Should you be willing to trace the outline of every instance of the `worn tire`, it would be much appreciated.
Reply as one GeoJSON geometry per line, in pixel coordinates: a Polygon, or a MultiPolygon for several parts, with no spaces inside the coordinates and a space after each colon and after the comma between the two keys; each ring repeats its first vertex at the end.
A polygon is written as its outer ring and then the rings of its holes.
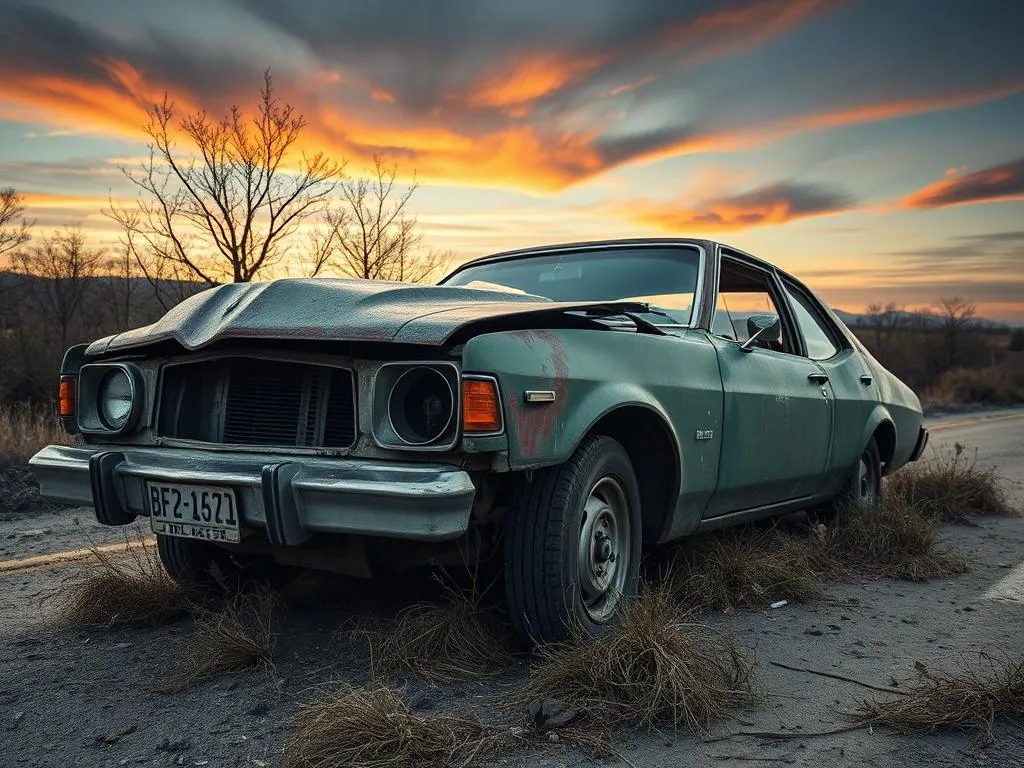
{"type": "Polygon", "coordinates": [[[860,458],[852,469],[848,478],[840,491],[818,516],[827,521],[837,520],[844,512],[855,511],[863,512],[878,507],[883,501],[882,464],[876,439],[872,437],[868,442],[860,458]]]}
{"type": "Polygon", "coordinates": [[[563,465],[537,470],[531,480],[523,480],[515,489],[513,506],[506,520],[505,543],[505,590],[510,619],[521,642],[526,646],[565,640],[574,626],[596,636],[614,622],[622,599],[636,593],[641,549],[641,510],[638,484],[630,459],[621,444],[608,436],[595,436],[586,439],[563,465]],[[598,568],[619,586],[607,589],[589,609],[585,601],[586,586],[595,587],[594,570],[580,575],[581,549],[588,551],[584,567],[598,568]],[[585,508],[589,504],[592,514],[587,514],[585,508]]]}
{"type": "Polygon", "coordinates": [[[249,583],[254,583],[274,587],[282,585],[291,575],[293,570],[278,564],[269,556],[244,553],[232,553],[216,545],[198,540],[157,534],[157,548],[160,560],[165,570],[172,580],[184,587],[207,592],[221,592],[237,589],[249,583]]]}

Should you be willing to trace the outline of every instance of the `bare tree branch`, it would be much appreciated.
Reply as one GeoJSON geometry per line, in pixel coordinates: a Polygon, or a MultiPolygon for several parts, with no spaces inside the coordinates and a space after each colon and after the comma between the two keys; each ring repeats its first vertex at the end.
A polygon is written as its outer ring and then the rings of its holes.
{"type": "Polygon", "coordinates": [[[291,104],[283,104],[274,94],[272,76],[266,71],[256,107],[250,116],[234,104],[223,118],[215,119],[203,110],[178,118],[170,97],[151,107],[145,129],[150,139],[148,160],[138,168],[121,168],[142,194],[135,207],[111,207],[107,214],[122,226],[123,242],[152,284],[154,274],[180,276],[210,285],[226,281],[249,282],[279,264],[288,254],[301,222],[326,210],[343,175],[344,164],[319,153],[297,157],[297,169],[288,168],[306,121],[291,104]]]}
{"type": "Polygon", "coordinates": [[[12,188],[0,189],[0,256],[5,254],[27,243],[30,239],[30,223],[24,219],[24,198],[12,188]]]}
{"type": "Polygon", "coordinates": [[[327,263],[343,273],[357,278],[421,282],[437,277],[453,255],[446,251],[422,251],[416,219],[407,212],[408,203],[419,185],[415,180],[403,190],[398,188],[398,165],[377,154],[374,158],[374,165],[370,177],[347,180],[341,183],[342,200],[339,206],[327,210],[324,216],[324,225],[314,236],[311,248],[313,263],[318,273],[327,263]]]}

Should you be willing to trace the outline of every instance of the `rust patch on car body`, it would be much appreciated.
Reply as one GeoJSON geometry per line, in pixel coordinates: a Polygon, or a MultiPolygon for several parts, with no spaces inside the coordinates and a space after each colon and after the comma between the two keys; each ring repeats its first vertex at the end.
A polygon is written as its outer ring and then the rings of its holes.
{"type": "Polygon", "coordinates": [[[544,330],[511,331],[510,336],[519,340],[541,361],[541,370],[537,380],[528,388],[545,389],[555,392],[554,402],[531,404],[522,399],[522,392],[509,391],[509,416],[515,427],[522,458],[540,457],[562,427],[568,392],[567,382],[570,368],[565,348],[557,335],[544,330]]]}

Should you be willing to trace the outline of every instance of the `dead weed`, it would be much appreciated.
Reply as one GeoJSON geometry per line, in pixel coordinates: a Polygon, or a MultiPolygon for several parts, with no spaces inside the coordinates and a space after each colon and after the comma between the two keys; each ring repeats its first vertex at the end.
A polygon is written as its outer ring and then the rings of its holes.
{"type": "Polygon", "coordinates": [[[955,729],[978,732],[985,743],[992,741],[992,729],[995,718],[1024,716],[1024,662],[998,658],[982,653],[979,665],[972,667],[965,665],[954,674],[932,674],[920,663],[921,679],[906,689],[905,694],[896,699],[863,701],[858,708],[858,719],[866,724],[886,725],[905,732],[926,732],[941,729],[955,729]]]}
{"type": "Polygon", "coordinates": [[[668,589],[643,588],[641,595],[624,609],[620,624],[598,638],[590,638],[578,629],[570,642],[537,648],[537,658],[521,693],[522,704],[555,699],[591,722],[607,728],[622,725],[644,729],[674,728],[700,731],[754,700],[750,682],[750,665],[730,637],[707,626],[688,622],[684,617],[679,617],[674,597],[668,589]]]}
{"type": "Polygon", "coordinates": [[[66,434],[60,429],[53,406],[35,406],[25,403],[0,407],[0,468],[24,466],[35,452],[49,444],[70,444],[74,442],[73,437],[66,434]]]}
{"type": "Polygon", "coordinates": [[[769,529],[748,526],[704,534],[685,540],[676,549],[670,570],[672,574],[672,588],[680,602],[689,610],[729,610],[740,607],[762,607],[777,600],[806,601],[819,596],[822,590],[818,565],[802,533],[774,527],[769,529]]]}
{"type": "Polygon", "coordinates": [[[821,525],[814,527],[805,541],[820,572],[838,580],[865,578],[896,578],[915,582],[967,572],[968,566],[964,557],[938,540],[939,523],[937,519],[922,516],[917,508],[898,498],[889,497],[878,509],[868,512],[853,510],[839,516],[838,524],[827,527],[821,525]]]}
{"type": "Polygon", "coordinates": [[[132,535],[126,530],[124,536],[125,552],[114,552],[94,546],[90,547],[94,560],[63,582],[55,594],[57,618],[63,623],[77,629],[102,630],[158,626],[174,620],[190,611],[191,597],[189,591],[174,582],[163,569],[154,543],[146,539],[139,528],[132,535]]]}
{"type": "Polygon", "coordinates": [[[444,602],[416,604],[402,611],[394,622],[383,628],[358,632],[366,637],[370,647],[371,664],[374,674],[389,677],[408,675],[433,683],[450,683],[482,677],[508,666],[513,661],[508,646],[493,615],[483,608],[478,594],[446,585],[444,602]]]}
{"type": "Polygon", "coordinates": [[[334,768],[338,766],[361,766],[365,768],[436,768],[440,766],[463,765],[491,751],[500,743],[498,737],[491,735],[474,719],[440,715],[418,715],[411,710],[397,692],[388,687],[376,686],[347,687],[327,692],[301,708],[294,731],[285,746],[282,764],[283,768],[334,768]]]}
{"type": "Polygon", "coordinates": [[[969,457],[963,444],[956,443],[953,448],[938,452],[929,460],[904,467],[887,478],[885,488],[886,496],[896,503],[913,510],[925,517],[943,522],[957,521],[966,517],[983,515],[1004,516],[1017,516],[1021,513],[1011,506],[998,472],[990,468],[982,468],[977,465],[977,451],[969,457]]]}
{"type": "Polygon", "coordinates": [[[196,605],[192,606],[195,623],[194,632],[182,648],[180,657],[173,671],[156,687],[159,692],[177,692],[201,681],[255,667],[272,665],[273,652],[277,639],[274,624],[281,602],[278,593],[264,587],[251,586],[227,597],[223,605],[215,609],[196,605]]]}

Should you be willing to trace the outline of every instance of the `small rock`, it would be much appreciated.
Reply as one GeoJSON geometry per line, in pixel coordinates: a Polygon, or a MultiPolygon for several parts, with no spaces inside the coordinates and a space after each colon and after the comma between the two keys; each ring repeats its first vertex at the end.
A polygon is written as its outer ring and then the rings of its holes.
{"type": "Polygon", "coordinates": [[[23,711],[19,711],[15,713],[12,719],[15,726],[24,718],[25,712],[23,711]]]}
{"type": "Polygon", "coordinates": [[[809,629],[804,631],[804,635],[818,636],[822,636],[823,634],[822,630],[818,629],[809,629]]]}
{"type": "Polygon", "coordinates": [[[510,734],[515,737],[519,737],[523,735],[526,729],[520,726],[514,726],[510,728],[510,734]]]}
{"type": "Polygon", "coordinates": [[[551,742],[556,743],[560,741],[560,738],[558,733],[554,731],[550,731],[548,735],[548,740],[551,742]]]}
{"type": "Polygon", "coordinates": [[[579,714],[558,699],[541,699],[530,704],[529,711],[538,730],[542,732],[567,725],[579,714]]]}
{"type": "Polygon", "coordinates": [[[173,741],[169,738],[165,737],[156,747],[156,751],[171,752],[183,752],[189,750],[192,746],[190,741],[187,739],[178,739],[173,741]]]}

